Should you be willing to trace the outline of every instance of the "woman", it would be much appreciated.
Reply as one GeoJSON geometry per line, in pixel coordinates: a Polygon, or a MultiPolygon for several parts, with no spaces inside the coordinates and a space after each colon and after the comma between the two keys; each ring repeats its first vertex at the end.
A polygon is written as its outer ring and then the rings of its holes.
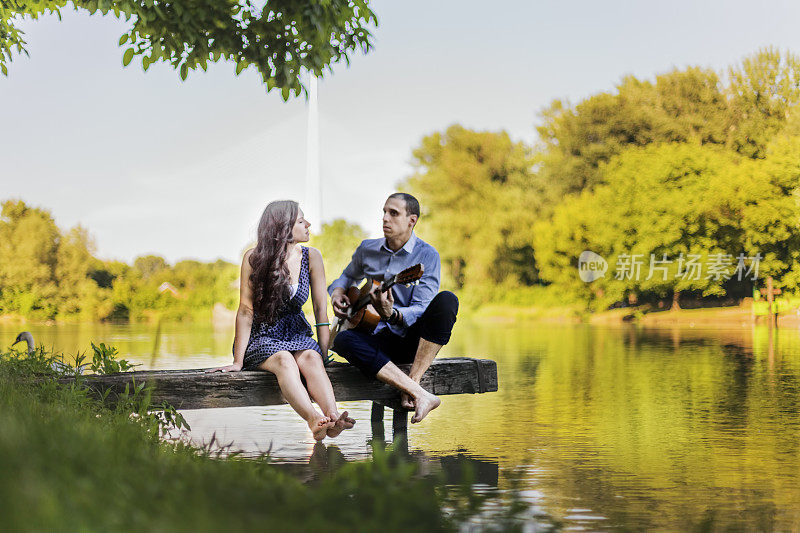
{"type": "Polygon", "coordinates": [[[276,374],[284,398],[307,423],[316,440],[338,436],[342,430],[352,428],[355,422],[346,411],[340,414],[337,409],[331,384],[324,367],[322,354],[327,354],[330,336],[327,312],[327,296],[323,262],[319,250],[299,245],[309,240],[309,225],[295,201],[275,201],[266,206],[259,223],[256,247],[245,252],[241,269],[240,304],[237,312],[233,350],[234,364],[209,370],[223,372],[260,369],[276,374]],[[301,309],[310,292],[312,299],[319,344],[313,339],[311,327],[301,309]],[[322,414],[312,405],[311,397],[321,409],[322,414]],[[307,389],[301,381],[301,374],[306,379],[307,389]]]}

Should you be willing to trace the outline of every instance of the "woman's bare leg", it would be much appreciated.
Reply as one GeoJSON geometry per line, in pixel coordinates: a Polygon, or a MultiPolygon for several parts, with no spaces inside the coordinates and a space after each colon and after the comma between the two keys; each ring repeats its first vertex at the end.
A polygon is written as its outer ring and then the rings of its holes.
{"type": "Polygon", "coordinates": [[[278,351],[258,366],[262,369],[269,371],[276,375],[282,394],[295,411],[306,421],[314,436],[315,440],[323,440],[328,429],[333,427],[333,423],[328,417],[321,414],[315,409],[301,380],[298,365],[291,353],[287,351],[278,351]]]}
{"type": "Polygon", "coordinates": [[[332,386],[319,353],[313,350],[309,349],[294,352],[294,356],[300,371],[305,378],[310,396],[321,408],[326,416],[335,422],[335,426],[328,431],[328,436],[335,437],[343,430],[352,428],[355,422],[346,412],[340,414],[337,407],[332,386]]]}

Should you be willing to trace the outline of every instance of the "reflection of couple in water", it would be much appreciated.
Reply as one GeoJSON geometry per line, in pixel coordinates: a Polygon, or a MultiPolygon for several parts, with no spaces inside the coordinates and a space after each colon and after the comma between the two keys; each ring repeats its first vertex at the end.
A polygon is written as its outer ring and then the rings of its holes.
{"type": "Polygon", "coordinates": [[[309,225],[295,201],[278,201],[268,204],[260,220],[256,246],[244,254],[241,271],[240,305],[237,312],[232,364],[210,371],[268,370],[276,375],[283,395],[292,407],[308,424],[316,440],[336,436],[356,423],[346,412],[339,413],[322,357],[331,348],[370,377],[376,377],[400,390],[403,408],[415,411],[411,422],[420,422],[441,401],[418,384],[442,346],[449,341],[458,308],[458,299],[450,291],[439,292],[440,258],[434,248],[417,237],[413,231],[420,214],[418,201],[411,195],[396,192],[388,198],[383,209],[383,238],[365,240],[359,245],[341,276],[328,287],[334,311],[339,319],[346,320],[351,303],[345,291],[366,278],[385,280],[414,265],[421,264],[424,273],[416,286],[393,285],[386,293],[373,287],[369,297],[379,320],[373,331],[350,329],[340,332],[330,347],[331,333],[328,322],[326,285],[322,256],[318,250],[299,244],[309,240],[309,225]],[[313,339],[312,330],[301,309],[311,293],[318,342],[313,339]],[[408,376],[394,364],[412,364],[408,376]],[[312,405],[313,398],[323,413],[312,405]]]}

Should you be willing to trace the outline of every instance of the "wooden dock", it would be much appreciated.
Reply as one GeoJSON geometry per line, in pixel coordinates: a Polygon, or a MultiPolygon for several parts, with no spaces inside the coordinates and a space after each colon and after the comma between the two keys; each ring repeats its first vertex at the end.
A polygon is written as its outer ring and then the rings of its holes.
{"type": "MultiPolygon", "coordinates": [[[[87,386],[101,396],[106,389],[112,389],[107,399],[112,402],[115,396],[124,392],[126,384],[143,382],[153,387],[152,402],[156,405],[166,401],[177,409],[198,409],[286,404],[274,375],[263,371],[246,371],[226,373],[206,373],[204,369],[182,370],[135,371],[106,375],[88,375],[83,377],[87,386]]],[[[468,358],[441,358],[434,361],[421,380],[421,386],[435,395],[472,394],[498,391],[497,364],[492,360],[468,358]]],[[[393,426],[395,432],[405,431],[407,424],[407,412],[399,407],[399,391],[377,380],[368,378],[350,364],[334,362],[326,368],[332,384],[337,401],[373,400],[372,422],[383,421],[383,406],[394,409],[393,426]]],[[[408,373],[411,365],[400,365],[408,373]]]]}

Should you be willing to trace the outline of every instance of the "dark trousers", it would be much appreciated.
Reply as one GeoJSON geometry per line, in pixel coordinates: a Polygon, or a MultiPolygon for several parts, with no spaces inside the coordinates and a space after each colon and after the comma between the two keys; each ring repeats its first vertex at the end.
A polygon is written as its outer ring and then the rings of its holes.
{"type": "Polygon", "coordinates": [[[393,333],[387,327],[376,334],[361,331],[349,330],[340,333],[335,337],[332,349],[368,376],[374,377],[381,368],[391,361],[397,364],[413,363],[420,338],[443,346],[449,342],[453,326],[456,320],[458,308],[458,299],[452,292],[442,291],[435,296],[418,320],[408,328],[405,336],[401,337],[393,333]]]}

